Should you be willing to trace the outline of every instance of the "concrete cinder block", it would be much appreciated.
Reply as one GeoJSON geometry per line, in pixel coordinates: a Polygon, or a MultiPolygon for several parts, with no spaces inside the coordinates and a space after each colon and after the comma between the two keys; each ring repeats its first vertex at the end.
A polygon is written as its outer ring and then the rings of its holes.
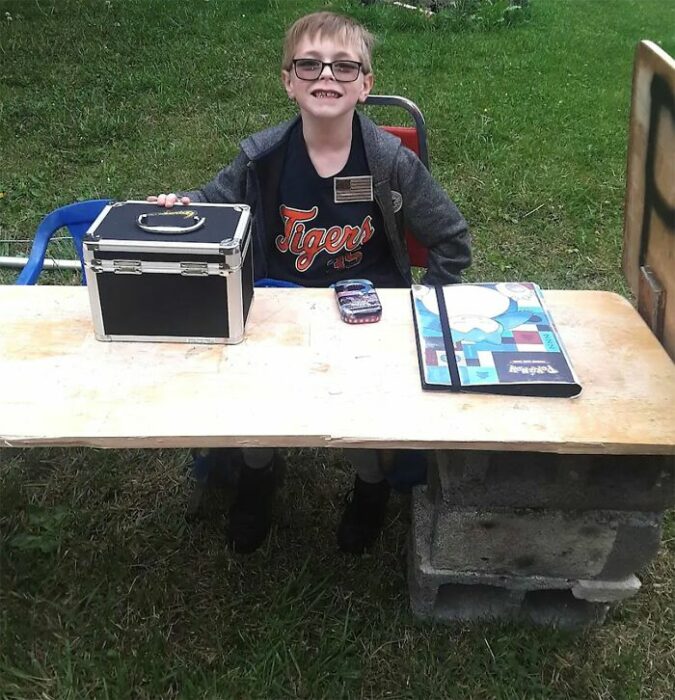
{"type": "Polygon", "coordinates": [[[639,590],[641,586],[640,580],[634,575],[631,575],[626,578],[618,581],[596,580],[579,580],[572,586],[571,591],[575,598],[592,602],[612,602],[622,600],[635,595],[639,590]]]}
{"type": "Polygon", "coordinates": [[[593,625],[601,624],[606,617],[609,607],[608,603],[597,603],[576,599],[570,590],[539,590],[526,594],[520,613],[536,625],[551,626],[560,629],[574,630],[593,625]]]}
{"type": "Polygon", "coordinates": [[[408,583],[412,613],[419,619],[441,621],[500,620],[517,618],[525,592],[517,588],[509,589],[500,585],[506,577],[484,576],[438,570],[431,565],[429,559],[431,536],[431,524],[430,511],[424,488],[416,488],[413,492],[413,515],[410,540],[408,550],[408,583]]]}
{"type": "Polygon", "coordinates": [[[526,452],[436,451],[429,470],[428,481],[431,499],[450,505],[480,507],[520,507],[585,510],[619,510],[661,512],[675,505],[675,457],[647,455],[575,455],[526,452]]]}
{"type": "Polygon", "coordinates": [[[662,514],[616,511],[573,511],[522,509],[463,509],[446,506],[433,511],[431,563],[436,568],[522,576],[537,575],[549,577],[593,579],[598,578],[620,579],[641,569],[652,561],[659,548],[662,514]]]}
{"type": "Polygon", "coordinates": [[[514,620],[527,621],[537,624],[573,629],[601,623],[609,607],[604,603],[576,599],[570,589],[578,582],[572,579],[536,576],[512,576],[440,569],[431,564],[430,558],[432,519],[425,489],[419,487],[413,491],[413,513],[410,544],[408,550],[408,580],[412,613],[420,619],[437,621],[514,620]]]}
{"type": "Polygon", "coordinates": [[[408,551],[408,573],[421,588],[435,590],[447,583],[495,586],[524,591],[553,588],[558,589],[570,587],[574,580],[566,577],[556,577],[533,575],[525,576],[509,575],[505,573],[465,570],[454,570],[435,566],[431,560],[431,550],[433,519],[433,511],[426,496],[426,488],[418,487],[413,490],[412,505],[411,541],[408,551]]]}
{"type": "Polygon", "coordinates": [[[553,590],[535,591],[523,595],[522,599],[514,599],[513,593],[505,590],[500,594],[499,589],[477,586],[467,586],[449,584],[443,587],[438,594],[431,596],[412,589],[410,593],[411,611],[418,620],[438,622],[471,622],[504,621],[521,622],[567,630],[578,630],[589,626],[602,624],[609,609],[609,603],[595,603],[575,599],[568,590],[553,590]]]}
{"type": "Polygon", "coordinates": [[[629,517],[619,522],[614,546],[599,575],[592,578],[619,579],[627,577],[630,573],[639,572],[652,562],[658,553],[661,537],[663,514],[641,513],[631,513],[629,517]]]}
{"type": "Polygon", "coordinates": [[[469,622],[474,621],[501,620],[516,619],[520,616],[522,603],[525,593],[483,584],[469,584],[447,583],[434,590],[412,586],[410,590],[411,608],[415,616],[421,619],[450,622],[455,621],[469,622]]]}

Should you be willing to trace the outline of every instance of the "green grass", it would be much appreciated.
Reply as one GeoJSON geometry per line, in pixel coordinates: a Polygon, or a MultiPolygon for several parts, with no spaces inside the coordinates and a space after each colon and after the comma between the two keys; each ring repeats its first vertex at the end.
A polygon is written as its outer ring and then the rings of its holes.
{"type": "MultiPolygon", "coordinates": [[[[433,171],[469,219],[474,235],[475,264],[468,276],[473,280],[531,279],[547,287],[625,289],[620,267],[625,164],[633,50],[638,39],[651,38],[675,54],[675,7],[656,0],[531,0],[526,20],[511,27],[462,23],[445,13],[430,21],[411,12],[353,1],[195,0],[0,0],[0,209],[0,241],[0,255],[22,255],[41,217],[55,206],[90,197],[128,198],[200,184],[233,155],[241,137],[293,114],[277,79],[282,28],[303,12],[326,6],[351,12],[377,33],[376,92],[406,95],[419,104],[427,117],[433,171]]],[[[182,517],[187,496],[186,451],[4,450],[0,452],[0,698],[316,697],[601,698],[670,698],[674,688],[675,518],[668,516],[660,556],[645,574],[641,594],[614,609],[606,625],[580,635],[508,626],[437,626],[415,623],[408,610],[403,554],[409,520],[407,499],[397,496],[383,541],[363,560],[337,557],[333,532],[351,472],[336,452],[293,450],[277,526],[268,545],[249,559],[232,557],[223,543],[224,503],[213,502],[212,518],[188,528],[182,517]]],[[[73,281],[73,276],[45,272],[42,283],[73,281]]],[[[49,250],[57,257],[73,255],[61,241],[49,250]]],[[[0,282],[12,283],[17,273],[0,269],[0,282]]]]}
{"type": "Polygon", "coordinates": [[[408,520],[407,498],[396,496],[384,538],[371,554],[359,560],[335,556],[334,528],[349,477],[345,464],[332,452],[292,451],[276,529],[265,548],[251,557],[232,557],[222,541],[226,502],[211,501],[210,518],[190,527],[184,523],[186,454],[182,451],[114,451],[35,449],[27,452],[6,451],[0,524],[3,530],[0,677],[5,697],[91,698],[218,697],[305,697],[638,698],[668,698],[673,682],[675,523],[671,517],[661,555],[646,574],[641,594],[616,608],[605,625],[580,635],[505,625],[437,626],[416,623],[409,614],[404,569],[404,551],[408,520]]]}
{"type": "MultiPolygon", "coordinates": [[[[2,78],[0,193],[1,240],[30,237],[42,215],[52,208],[79,198],[101,197],[126,198],[201,184],[234,155],[241,137],[293,114],[277,77],[282,28],[302,12],[324,6],[350,11],[368,24],[381,40],[375,58],[377,92],[407,95],[421,106],[428,120],[433,171],[454,198],[472,225],[476,262],[468,277],[474,280],[528,278],[548,287],[625,289],[620,264],[625,165],[633,51],[639,38],[649,37],[673,53],[675,9],[659,0],[534,0],[528,8],[528,21],[492,31],[453,31],[452,14],[442,13],[433,20],[382,4],[364,7],[354,0],[277,2],[115,0],[43,2],[4,0],[0,3],[1,34],[2,78]]],[[[0,255],[21,254],[28,244],[0,243],[0,255]]],[[[72,255],[64,243],[54,255],[72,255]]],[[[11,281],[16,273],[3,271],[0,280],[11,281]]]]}

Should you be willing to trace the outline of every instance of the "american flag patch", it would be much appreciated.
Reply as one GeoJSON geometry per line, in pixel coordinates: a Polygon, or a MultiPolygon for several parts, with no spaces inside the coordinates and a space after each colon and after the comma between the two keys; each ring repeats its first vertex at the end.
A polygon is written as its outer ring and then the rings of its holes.
{"type": "Polygon", "coordinates": [[[352,177],[334,177],[334,203],[368,202],[373,201],[373,185],[371,176],[356,176],[352,177]]]}

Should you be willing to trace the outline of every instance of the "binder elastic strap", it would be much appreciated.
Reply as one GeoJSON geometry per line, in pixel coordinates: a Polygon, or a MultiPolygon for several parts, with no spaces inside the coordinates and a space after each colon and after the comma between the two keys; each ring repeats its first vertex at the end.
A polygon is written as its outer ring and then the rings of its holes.
{"type": "Polygon", "coordinates": [[[454,347],[450,324],[442,286],[436,286],[435,288],[444,343],[446,351],[446,356],[452,384],[449,388],[452,391],[457,392],[461,390],[461,384],[454,347]]]}

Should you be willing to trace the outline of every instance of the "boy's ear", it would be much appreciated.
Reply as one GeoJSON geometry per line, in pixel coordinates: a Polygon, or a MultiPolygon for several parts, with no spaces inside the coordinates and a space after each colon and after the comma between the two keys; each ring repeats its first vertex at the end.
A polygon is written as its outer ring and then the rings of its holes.
{"type": "Polygon", "coordinates": [[[283,69],[281,73],[281,77],[284,88],[286,91],[288,96],[291,100],[295,100],[292,84],[291,78],[290,71],[283,69]]]}
{"type": "Polygon", "coordinates": [[[374,75],[372,72],[365,75],[363,81],[363,87],[359,96],[359,102],[363,103],[372,90],[374,83],[374,75]]]}

